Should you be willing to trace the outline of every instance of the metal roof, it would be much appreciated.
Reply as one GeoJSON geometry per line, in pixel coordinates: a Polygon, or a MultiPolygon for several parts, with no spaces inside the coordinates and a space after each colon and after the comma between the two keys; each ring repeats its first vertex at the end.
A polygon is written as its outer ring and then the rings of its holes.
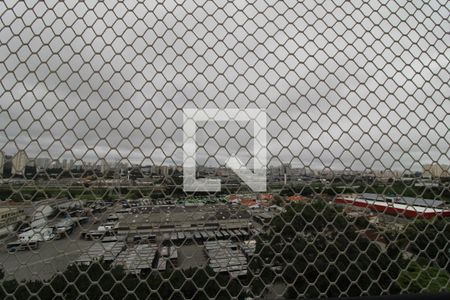
{"type": "Polygon", "coordinates": [[[392,196],[387,196],[379,194],[368,193],[364,193],[360,195],[365,199],[370,200],[382,201],[386,201],[387,198],[395,199],[394,203],[404,204],[412,206],[420,206],[434,208],[440,207],[444,205],[446,203],[443,201],[431,199],[427,199],[414,197],[392,196]]]}
{"type": "Polygon", "coordinates": [[[138,273],[141,269],[151,269],[157,250],[156,246],[147,244],[142,244],[136,246],[132,248],[129,248],[121,253],[116,259],[114,263],[116,265],[122,265],[126,269],[134,273],[138,273]]]}

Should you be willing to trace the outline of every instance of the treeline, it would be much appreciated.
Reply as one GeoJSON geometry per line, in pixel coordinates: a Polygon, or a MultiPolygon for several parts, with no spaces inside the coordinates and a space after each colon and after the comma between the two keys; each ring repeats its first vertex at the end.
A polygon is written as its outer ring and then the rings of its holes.
{"type": "MultiPolygon", "coordinates": [[[[284,283],[290,286],[283,295],[287,298],[304,298],[355,296],[424,292],[449,291],[448,282],[443,283],[437,288],[432,276],[422,276],[412,285],[404,286],[404,280],[413,276],[412,272],[417,272],[417,268],[422,268],[423,274],[435,273],[438,268],[440,278],[448,278],[448,273],[445,269],[449,265],[448,252],[445,257],[437,248],[448,250],[448,226],[445,220],[426,226],[418,227],[415,231],[407,230],[408,239],[420,252],[427,248],[429,252],[428,261],[413,262],[407,257],[395,239],[385,245],[381,245],[369,239],[362,232],[367,229],[373,229],[366,218],[361,217],[351,221],[344,216],[340,208],[327,204],[321,200],[310,203],[299,203],[286,207],[287,211],[272,220],[269,233],[260,236],[257,246],[257,254],[252,260],[250,266],[254,273],[253,286],[257,286],[257,290],[263,290],[267,284],[274,282],[284,283]],[[430,260],[439,261],[437,266],[430,265],[430,260]],[[424,233],[424,227],[432,231],[424,233]],[[430,247],[438,238],[439,242],[430,247]],[[436,239],[430,238],[433,233],[436,239]],[[412,263],[416,267],[411,269],[412,263]],[[400,277],[403,281],[399,282],[400,277]]],[[[382,232],[379,237],[385,237],[382,232]]]]}
{"type": "Polygon", "coordinates": [[[390,232],[386,235],[390,241],[395,243],[397,247],[403,251],[408,251],[421,258],[421,262],[429,262],[430,265],[440,268],[450,273],[450,225],[449,221],[443,218],[435,218],[431,220],[417,220],[409,224],[404,231],[400,233],[390,232]]]}
{"type": "Polygon", "coordinates": [[[145,276],[137,276],[128,274],[120,267],[112,267],[104,262],[100,262],[85,266],[70,265],[64,273],[56,275],[49,281],[37,281],[18,282],[14,280],[6,280],[1,283],[0,294],[0,299],[59,299],[63,300],[88,299],[114,300],[161,299],[215,299],[246,298],[242,282],[225,274],[217,274],[208,268],[195,268],[184,270],[170,270],[163,272],[152,272],[145,276]]]}
{"type": "Polygon", "coordinates": [[[108,200],[119,193],[106,188],[92,188],[88,189],[83,187],[72,187],[68,189],[66,186],[56,187],[46,187],[40,188],[37,186],[24,186],[19,188],[7,187],[0,187],[0,200],[5,200],[17,202],[26,201],[35,201],[44,200],[52,198],[71,199],[94,200],[108,200]]]}

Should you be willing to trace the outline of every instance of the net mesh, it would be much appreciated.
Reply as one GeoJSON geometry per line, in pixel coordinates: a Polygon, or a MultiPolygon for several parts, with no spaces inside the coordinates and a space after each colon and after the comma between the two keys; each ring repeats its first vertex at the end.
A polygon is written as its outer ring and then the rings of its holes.
{"type": "Polygon", "coordinates": [[[132,1],[6,1],[0,2],[0,298],[13,299],[263,299],[338,297],[446,292],[450,289],[449,240],[450,164],[449,5],[447,1],[132,1]]]}

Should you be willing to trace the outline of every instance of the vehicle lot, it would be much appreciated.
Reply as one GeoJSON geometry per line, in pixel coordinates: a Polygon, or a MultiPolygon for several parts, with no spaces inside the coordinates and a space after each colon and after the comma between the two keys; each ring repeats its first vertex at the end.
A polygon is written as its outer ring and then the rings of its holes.
{"type": "Polygon", "coordinates": [[[86,250],[94,242],[77,239],[77,232],[75,232],[68,238],[45,242],[41,242],[40,246],[37,250],[29,251],[20,251],[12,253],[7,252],[3,246],[0,252],[0,262],[5,273],[5,277],[14,277],[18,280],[41,279],[49,279],[54,273],[65,270],[68,265],[78,258],[81,252],[86,250]]]}
{"type": "Polygon", "coordinates": [[[0,265],[3,269],[6,277],[12,278],[13,277],[19,280],[48,279],[57,272],[64,271],[68,265],[78,258],[82,252],[92,245],[93,241],[88,241],[80,239],[81,232],[95,228],[99,225],[92,223],[93,217],[88,222],[77,227],[73,231],[70,235],[58,240],[53,240],[44,242],[40,242],[37,250],[28,250],[24,251],[8,252],[5,246],[6,244],[15,240],[15,238],[10,238],[1,242],[0,253],[0,265]]]}
{"type": "MultiPolygon", "coordinates": [[[[137,221],[141,221],[145,225],[163,226],[155,231],[155,237],[156,247],[160,248],[163,244],[176,246],[178,252],[177,265],[182,268],[202,267],[208,265],[208,258],[204,250],[203,240],[224,239],[215,228],[207,230],[202,227],[190,232],[181,229],[195,220],[200,224],[223,222],[233,224],[237,222],[246,222],[252,218],[248,211],[225,205],[206,205],[198,207],[177,205],[172,207],[153,205],[148,208],[133,208],[133,213],[123,214],[118,214],[118,222],[132,224],[137,221]],[[182,240],[173,240],[172,236],[178,234],[183,236],[182,240]],[[174,224],[179,224],[172,226],[165,231],[161,228],[174,224]],[[199,238],[194,235],[201,234],[204,236],[199,238]]],[[[64,271],[69,265],[77,261],[82,255],[87,253],[89,248],[95,243],[101,243],[101,240],[86,240],[81,237],[83,232],[92,231],[105,224],[112,215],[116,215],[121,208],[118,203],[104,211],[90,216],[90,221],[75,228],[70,235],[63,238],[39,243],[39,248],[35,250],[8,252],[5,247],[0,247],[0,267],[4,270],[6,278],[14,278],[20,281],[24,280],[49,279],[56,273],[64,271]]],[[[127,240],[127,247],[133,247],[133,237],[136,233],[124,229],[123,236],[129,236],[127,240]]],[[[2,241],[3,246],[10,242],[14,241],[14,237],[6,241],[2,241]]],[[[52,223],[59,222],[63,219],[54,219],[52,223]]],[[[245,238],[239,234],[239,240],[245,238]]]]}
{"type": "Polygon", "coordinates": [[[194,244],[195,245],[185,245],[178,248],[178,264],[181,268],[186,269],[197,267],[203,267],[207,265],[207,258],[203,250],[203,246],[194,244]]]}

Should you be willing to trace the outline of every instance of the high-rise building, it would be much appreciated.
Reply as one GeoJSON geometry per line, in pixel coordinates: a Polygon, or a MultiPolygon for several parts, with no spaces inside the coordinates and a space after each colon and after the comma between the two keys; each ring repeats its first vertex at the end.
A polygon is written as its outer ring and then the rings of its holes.
{"type": "Polygon", "coordinates": [[[423,176],[426,177],[445,177],[449,176],[449,166],[437,164],[438,163],[434,163],[430,164],[427,164],[423,166],[423,176]]]}
{"type": "Polygon", "coordinates": [[[284,175],[291,175],[291,165],[289,163],[285,164],[287,163],[283,164],[282,163],[281,169],[281,173],[284,175]]]}
{"type": "Polygon", "coordinates": [[[49,158],[37,158],[34,160],[35,166],[38,169],[45,169],[49,168],[51,163],[51,159],[49,158]]]}
{"type": "Polygon", "coordinates": [[[164,176],[168,176],[169,174],[169,167],[167,166],[161,166],[160,171],[161,174],[160,175],[164,176]]]}
{"type": "Polygon", "coordinates": [[[68,161],[67,159],[63,159],[62,162],[62,167],[64,171],[68,171],[69,170],[69,166],[68,161]]]}
{"type": "Polygon", "coordinates": [[[109,170],[109,166],[108,162],[104,159],[102,159],[101,162],[101,170],[100,170],[102,174],[104,174],[108,172],[109,170]]]}
{"type": "Polygon", "coordinates": [[[28,157],[25,151],[19,151],[14,157],[12,161],[12,175],[23,175],[24,173],[25,168],[27,165],[28,161],[28,157]]]}
{"type": "Polygon", "coordinates": [[[3,176],[4,162],[5,159],[4,156],[3,152],[0,151],[0,176],[3,176]]]}

